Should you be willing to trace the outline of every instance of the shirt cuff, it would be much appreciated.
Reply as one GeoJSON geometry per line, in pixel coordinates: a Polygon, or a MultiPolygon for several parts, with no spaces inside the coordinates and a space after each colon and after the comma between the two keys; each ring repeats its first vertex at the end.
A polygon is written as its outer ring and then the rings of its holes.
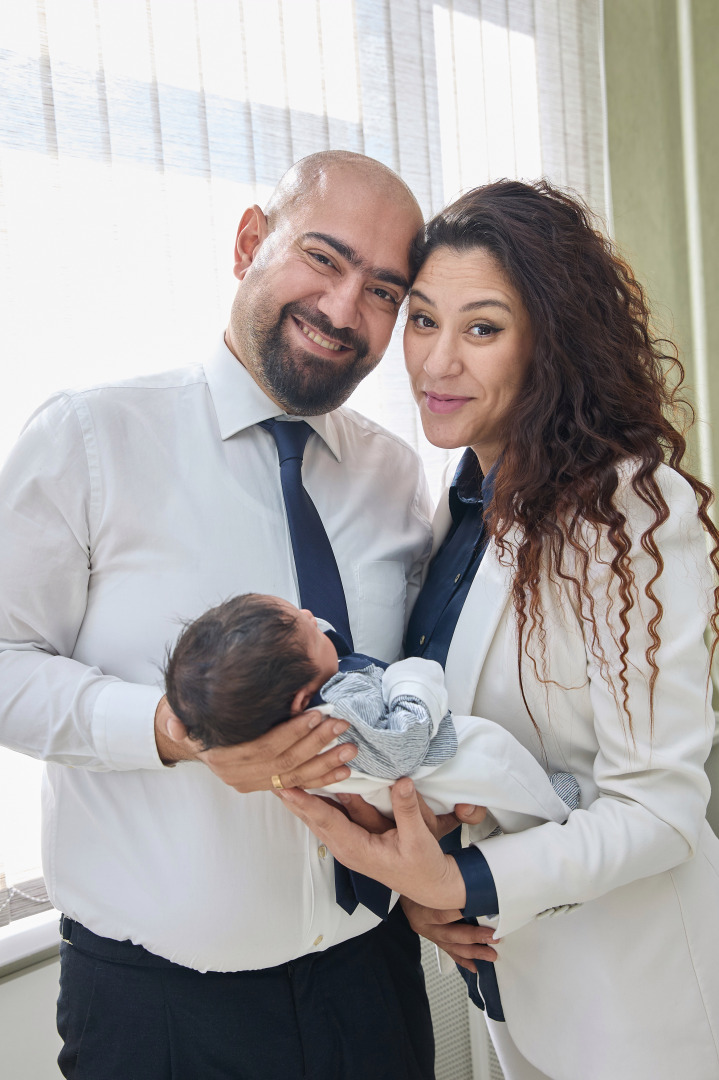
{"type": "Polygon", "coordinates": [[[110,769],[121,771],[139,769],[161,769],[165,767],[159,757],[155,737],[154,719],[158,704],[164,694],[161,688],[116,680],[108,684],[98,696],[95,703],[93,722],[95,730],[98,754],[110,769]]]}
{"type": "Polygon", "coordinates": [[[464,880],[466,888],[466,903],[462,911],[463,917],[492,917],[497,915],[499,911],[497,892],[492,874],[483,853],[474,846],[452,852],[464,880]]]}

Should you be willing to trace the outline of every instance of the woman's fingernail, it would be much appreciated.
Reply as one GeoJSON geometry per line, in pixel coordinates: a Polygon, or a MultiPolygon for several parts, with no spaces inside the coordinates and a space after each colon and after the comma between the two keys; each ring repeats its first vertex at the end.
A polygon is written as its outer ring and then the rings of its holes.
{"type": "Polygon", "coordinates": [[[338,781],[346,779],[350,774],[349,769],[343,768],[336,771],[334,775],[334,780],[338,781]]]}
{"type": "Polygon", "coordinates": [[[333,729],[334,735],[339,735],[346,731],[349,728],[350,724],[344,721],[339,721],[341,722],[336,723],[333,729]]]}
{"type": "Polygon", "coordinates": [[[349,804],[351,801],[351,797],[348,793],[342,792],[336,794],[336,798],[337,798],[339,802],[345,805],[349,804]]]}
{"type": "Polygon", "coordinates": [[[319,713],[315,712],[311,714],[311,715],[308,721],[308,726],[310,730],[314,729],[322,722],[322,717],[319,713]]]}
{"type": "Polygon", "coordinates": [[[351,759],[355,756],[356,752],[356,747],[349,745],[341,750],[339,754],[339,759],[342,761],[347,761],[351,759]]]}

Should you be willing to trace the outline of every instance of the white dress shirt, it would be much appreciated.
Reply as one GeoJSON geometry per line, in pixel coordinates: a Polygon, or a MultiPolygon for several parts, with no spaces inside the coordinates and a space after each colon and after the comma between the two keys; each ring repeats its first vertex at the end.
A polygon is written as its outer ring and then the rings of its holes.
{"type": "MultiPolygon", "coordinates": [[[[100,935],[142,944],[152,952],[200,970],[238,970],[273,966],[364,932],[379,921],[361,905],[351,917],[335,904],[332,858],[272,793],[239,795],[198,762],[163,768],[154,741],[154,713],[163,691],[161,667],[184,622],[237,593],[257,591],[299,601],[274,440],[257,422],[281,414],[222,343],[206,365],[55,396],[31,418],[0,479],[0,739],[5,746],[45,760],[43,852],[48,890],[55,906],[100,935]]],[[[365,418],[345,408],[308,421],[318,435],[307,442],[303,478],[332,542],[342,578],[356,649],[390,662],[398,658],[406,614],[431,545],[428,496],[419,458],[404,442],[365,418]]]]}

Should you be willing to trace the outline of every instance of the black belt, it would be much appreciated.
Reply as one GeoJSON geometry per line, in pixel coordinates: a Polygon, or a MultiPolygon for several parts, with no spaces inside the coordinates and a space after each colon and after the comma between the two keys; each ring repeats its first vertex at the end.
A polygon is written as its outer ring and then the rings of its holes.
{"type": "MultiPolygon", "coordinates": [[[[330,953],[348,953],[347,960],[351,964],[353,951],[364,949],[363,940],[367,935],[381,934],[386,922],[362,935],[334,945],[326,950],[306,954],[286,963],[271,968],[224,972],[211,971],[203,973],[155,954],[129,940],[121,941],[97,935],[78,922],[62,914],[60,920],[60,934],[64,942],[95,958],[116,963],[155,968],[171,968],[193,975],[235,978],[242,976],[250,979],[262,977],[265,973],[297,968],[300,964],[309,966],[322,961],[322,957],[330,953]]],[[[397,904],[390,917],[401,918],[401,907],[397,904]]]]}
{"type": "Polygon", "coordinates": [[[63,941],[94,957],[112,962],[151,967],[170,967],[175,968],[181,966],[165,958],[151,953],[142,946],[134,944],[129,940],[121,941],[96,935],[80,923],[62,914],[60,920],[60,933],[63,941]]]}

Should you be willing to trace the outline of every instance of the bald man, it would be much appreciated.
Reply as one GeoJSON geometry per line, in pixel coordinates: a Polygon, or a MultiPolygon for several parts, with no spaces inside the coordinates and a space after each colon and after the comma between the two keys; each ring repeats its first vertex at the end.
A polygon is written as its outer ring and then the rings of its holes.
{"type": "Polygon", "coordinates": [[[357,154],[334,152],[304,158],[282,179],[265,212],[255,205],[242,215],[233,255],[237,290],[225,336],[197,366],[55,396],[30,419],[0,481],[2,741],[47,762],[43,861],[51,899],[63,914],[58,1025],[64,1044],[58,1061],[64,1076],[81,1080],[301,1080],[413,1080],[433,1076],[431,1027],[415,939],[396,908],[386,924],[361,905],[350,915],[336,903],[332,857],[272,793],[273,784],[316,786],[345,777],[354,749],[344,744],[321,753],[347,724],[309,714],[285,723],[254,743],[200,753],[166,703],[158,672],[183,623],[231,595],[254,591],[300,600],[274,441],[262,421],[305,416],[311,428],[301,476],[329,535],[342,580],[356,650],[392,662],[399,655],[406,612],[431,544],[428,503],[418,457],[400,440],[341,404],[384,354],[410,279],[409,246],[422,217],[409,188],[385,166],[357,154]]]}

